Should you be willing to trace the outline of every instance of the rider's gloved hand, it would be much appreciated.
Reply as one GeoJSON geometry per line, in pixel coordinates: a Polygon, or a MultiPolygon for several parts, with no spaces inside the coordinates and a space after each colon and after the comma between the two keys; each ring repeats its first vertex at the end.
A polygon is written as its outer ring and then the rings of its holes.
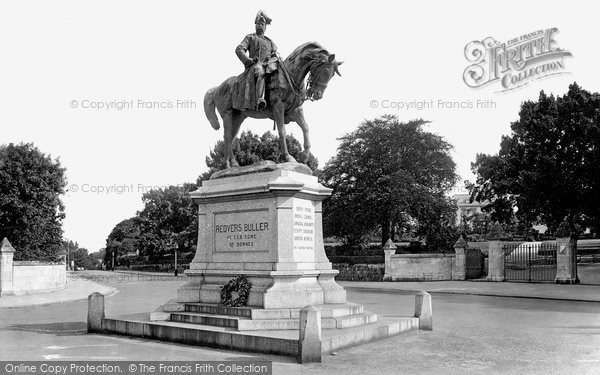
{"type": "Polygon", "coordinates": [[[246,62],[244,64],[245,67],[248,68],[252,66],[253,65],[258,62],[258,58],[256,56],[255,58],[246,60],[246,62]]]}

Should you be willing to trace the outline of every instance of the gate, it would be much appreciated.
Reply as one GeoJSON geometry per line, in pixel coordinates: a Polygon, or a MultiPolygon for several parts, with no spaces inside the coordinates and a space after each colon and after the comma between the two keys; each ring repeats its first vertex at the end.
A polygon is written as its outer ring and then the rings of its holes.
{"type": "Polygon", "coordinates": [[[484,258],[481,249],[476,249],[466,248],[466,279],[475,279],[479,278],[483,276],[484,262],[484,258]]]}
{"type": "Polygon", "coordinates": [[[510,281],[541,282],[549,281],[554,282],[556,277],[557,263],[557,246],[556,242],[526,242],[524,243],[510,243],[503,246],[505,274],[505,280],[510,281]]]}

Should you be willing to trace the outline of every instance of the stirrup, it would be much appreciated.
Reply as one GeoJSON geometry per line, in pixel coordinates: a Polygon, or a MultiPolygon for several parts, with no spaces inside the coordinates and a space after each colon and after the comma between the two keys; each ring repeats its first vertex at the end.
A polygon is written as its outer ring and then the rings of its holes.
{"type": "Polygon", "coordinates": [[[267,108],[267,104],[266,100],[261,98],[261,99],[258,100],[257,106],[257,110],[265,110],[267,108]]]}

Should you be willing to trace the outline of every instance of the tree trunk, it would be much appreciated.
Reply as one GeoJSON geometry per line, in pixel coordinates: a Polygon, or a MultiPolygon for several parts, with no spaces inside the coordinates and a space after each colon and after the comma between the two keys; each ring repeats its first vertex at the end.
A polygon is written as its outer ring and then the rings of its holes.
{"type": "Polygon", "coordinates": [[[387,242],[390,237],[390,224],[389,220],[386,219],[382,220],[381,227],[382,235],[382,239],[381,246],[384,247],[386,242],[387,242]]]}

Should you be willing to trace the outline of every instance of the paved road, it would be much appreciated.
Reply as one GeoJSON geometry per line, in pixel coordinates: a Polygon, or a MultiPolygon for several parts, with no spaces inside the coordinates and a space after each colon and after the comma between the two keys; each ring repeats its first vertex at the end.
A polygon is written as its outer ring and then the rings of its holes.
{"type": "MultiPolygon", "coordinates": [[[[50,359],[81,360],[89,359],[102,360],[134,359],[139,360],[202,360],[265,359],[274,361],[274,374],[360,374],[364,373],[385,374],[409,373],[458,374],[501,373],[529,374],[600,373],[600,303],[570,302],[515,298],[456,295],[434,295],[434,332],[413,332],[386,340],[342,351],[335,356],[327,356],[323,363],[304,366],[296,364],[293,358],[259,355],[170,344],[153,341],[112,336],[85,334],[86,302],[77,302],[29,308],[0,309],[0,360],[50,359]]],[[[118,288],[120,292],[106,300],[108,315],[148,311],[174,296],[175,289],[184,282],[170,277],[149,277],[133,275],[120,275],[119,279],[98,281],[118,288]]],[[[413,315],[414,297],[410,294],[394,291],[389,292],[348,288],[348,300],[363,303],[371,311],[388,316],[413,315]]],[[[110,273],[93,273],[104,276],[110,273]]]]}
{"type": "Polygon", "coordinates": [[[578,266],[578,276],[582,284],[600,285],[600,264],[588,263],[582,264],[581,262],[578,266]]]}

